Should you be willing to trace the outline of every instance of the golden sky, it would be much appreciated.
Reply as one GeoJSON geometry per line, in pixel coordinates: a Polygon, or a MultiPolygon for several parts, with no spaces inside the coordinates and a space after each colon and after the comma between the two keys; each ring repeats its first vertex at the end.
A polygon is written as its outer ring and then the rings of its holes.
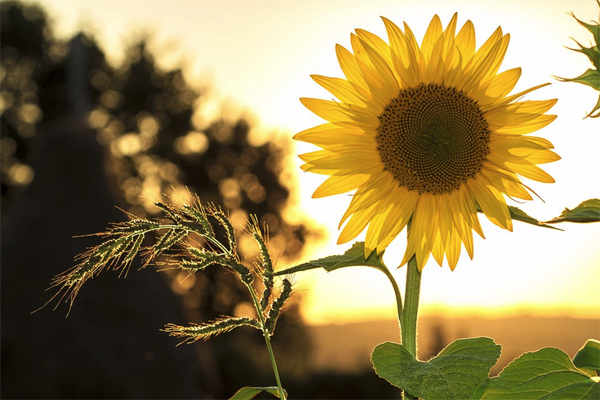
{"type": "MultiPolygon", "coordinates": [[[[153,32],[153,48],[160,53],[159,62],[166,64],[185,62],[189,79],[210,83],[213,89],[211,101],[203,110],[217,112],[225,101],[240,105],[237,111],[255,116],[261,127],[277,130],[280,135],[290,135],[323,122],[300,104],[298,97],[332,98],[330,94],[311,80],[310,74],[342,77],[334,52],[336,42],[349,47],[350,32],[361,27],[386,38],[382,15],[401,25],[406,20],[418,38],[422,37],[432,16],[437,13],[445,26],[454,12],[458,12],[460,26],[469,18],[475,25],[478,47],[499,26],[512,37],[501,71],[520,66],[524,70],[515,92],[546,82],[553,84],[528,95],[526,99],[558,98],[560,102],[550,111],[558,115],[557,121],[535,134],[552,140],[562,160],[544,167],[557,181],[553,185],[532,183],[533,189],[544,199],[516,205],[542,221],[555,217],[566,207],[574,207],[582,200],[600,196],[600,120],[582,119],[597,101],[598,93],[586,86],[556,82],[552,76],[575,77],[591,66],[586,57],[566,49],[575,46],[572,38],[589,47],[592,36],[567,14],[572,11],[583,21],[598,20],[599,11],[595,0],[454,0],[334,1],[296,0],[107,0],[92,2],[85,0],[43,0],[43,4],[54,19],[57,34],[66,38],[80,28],[92,32],[115,64],[122,57],[123,43],[134,40],[139,32],[153,32]]],[[[431,262],[425,267],[421,292],[422,312],[493,314],[523,312],[535,314],[598,317],[600,313],[600,224],[576,225],[559,225],[565,232],[538,228],[516,222],[513,233],[498,229],[482,217],[482,224],[487,240],[475,239],[475,258],[471,262],[465,252],[454,273],[431,262]]],[[[359,268],[329,273],[319,271],[297,275],[296,280],[305,300],[305,314],[310,323],[349,321],[368,318],[395,318],[393,292],[380,272],[359,268]]],[[[336,246],[338,221],[350,199],[344,196],[315,200],[310,196],[324,178],[301,173],[296,167],[298,184],[292,189],[300,206],[328,228],[330,238],[309,248],[307,259],[342,253],[350,246],[336,246]]],[[[397,265],[406,242],[403,234],[386,251],[385,260],[391,268],[397,265]]],[[[309,145],[297,145],[296,154],[313,150],[309,145]]],[[[401,282],[405,269],[393,271],[401,282]]],[[[289,160],[298,168],[300,160],[289,160]]]]}

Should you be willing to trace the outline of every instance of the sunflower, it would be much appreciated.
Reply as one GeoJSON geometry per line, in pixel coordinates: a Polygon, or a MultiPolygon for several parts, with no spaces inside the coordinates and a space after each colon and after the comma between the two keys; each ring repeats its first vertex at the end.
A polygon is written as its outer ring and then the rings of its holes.
{"type": "Polygon", "coordinates": [[[484,237],[478,217],[478,210],[499,227],[512,231],[512,223],[505,197],[532,201],[531,189],[522,182],[522,178],[548,183],[555,181],[537,165],[560,159],[547,139],[526,135],[551,123],[557,116],[545,114],[557,100],[521,101],[522,96],[548,84],[543,84],[509,96],[521,74],[521,68],[516,68],[498,73],[509,43],[509,36],[499,27],[480,48],[476,50],[474,25],[468,20],[456,35],[457,19],[456,13],[444,30],[437,15],[433,17],[420,46],[408,25],[404,24],[404,31],[388,19],[383,18],[390,44],[370,32],[358,29],[351,36],[352,52],[341,46],[336,46],[337,58],[346,79],[313,75],[313,79],[336,97],[338,102],[302,97],[301,101],[309,110],[329,122],[295,134],[294,139],[314,144],[322,149],[301,155],[303,170],[330,176],[313,193],[316,198],[354,191],[351,202],[341,220],[338,244],[348,242],[366,229],[365,254],[381,253],[410,221],[407,246],[402,265],[414,256],[421,271],[431,254],[441,267],[445,257],[451,269],[455,268],[463,245],[473,259],[473,231],[484,237]]]}

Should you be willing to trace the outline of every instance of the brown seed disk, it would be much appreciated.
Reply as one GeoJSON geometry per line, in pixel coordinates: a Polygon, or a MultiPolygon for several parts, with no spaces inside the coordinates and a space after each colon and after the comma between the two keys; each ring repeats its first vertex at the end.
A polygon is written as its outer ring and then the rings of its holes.
{"type": "Polygon", "coordinates": [[[487,122],[476,101],[454,88],[436,84],[422,84],[417,87],[401,90],[398,96],[391,101],[379,117],[380,123],[376,134],[377,147],[386,170],[390,171],[401,186],[424,193],[439,194],[451,192],[479,172],[489,152],[490,129],[487,122]]]}

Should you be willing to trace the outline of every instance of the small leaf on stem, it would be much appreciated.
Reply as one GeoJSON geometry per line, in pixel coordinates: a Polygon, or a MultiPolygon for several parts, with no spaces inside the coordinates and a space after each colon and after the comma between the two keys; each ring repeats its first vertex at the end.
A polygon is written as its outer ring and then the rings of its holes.
{"type": "Polygon", "coordinates": [[[383,255],[383,251],[379,256],[375,251],[366,259],[364,255],[364,242],[355,242],[351,248],[342,255],[338,255],[330,256],[315,260],[310,261],[275,273],[274,275],[284,275],[319,268],[323,268],[328,272],[341,268],[356,266],[372,266],[381,269],[386,269],[382,259],[383,255]]]}
{"type": "Polygon", "coordinates": [[[565,208],[565,209],[560,216],[546,222],[547,223],[569,222],[580,223],[600,222],[600,199],[593,198],[582,202],[576,208],[572,209],[565,208]]]}
{"type": "Polygon", "coordinates": [[[562,230],[553,226],[547,225],[545,223],[538,220],[530,216],[520,209],[516,207],[512,206],[508,206],[510,215],[513,220],[517,220],[523,222],[533,225],[541,227],[553,229],[562,230]]]}
{"type": "MultiPolygon", "coordinates": [[[[278,387],[245,387],[238,390],[229,400],[247,400],[252,399],[261,392],[265,391],[269,393],[278,398],[280,398],[279,394],[278,387]]],[[[287,391],[286,396],[287,398],[287,391]]]]}

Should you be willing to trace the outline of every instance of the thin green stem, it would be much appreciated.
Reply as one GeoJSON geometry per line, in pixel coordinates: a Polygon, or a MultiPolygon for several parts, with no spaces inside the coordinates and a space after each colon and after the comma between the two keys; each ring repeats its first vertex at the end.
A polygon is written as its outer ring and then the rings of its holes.
{"type": "Polygon", "coordinates": [[[281,383],[275,359],[273,350],[272,349],[268,331],[265,329],[263,329],[265,340],[270,357],[273,369],[277,384],[280,397],[281,400],[286,400],[286,396],[281,383]]]}
{"type": "Polygon", "coordinates": [[[404,331],[403,324],[403,317],[402,319],[403,311],[402,296],[396,281],[390,271],[386,268],[377,268],[380,270],[386,275],[393,287],[395,295],[397,310],[398,317],[398,321],[400,328],[401,333],[404,331]]]}
{"type": "Polygon", "coordinates": [[[253,300],[254,305],[257,311],[257,312],[265,340],[270,357],[273,370],[278,388],[279,394],[281,400],[286,400],[285,392],[284,392],[279,375],[277,366],[271,344],[270,338],[270,334],[266,325],[264,316],[261,309],[259,301],[253,287],[250,285],[246,284],[249,291],[253,300]]]}

